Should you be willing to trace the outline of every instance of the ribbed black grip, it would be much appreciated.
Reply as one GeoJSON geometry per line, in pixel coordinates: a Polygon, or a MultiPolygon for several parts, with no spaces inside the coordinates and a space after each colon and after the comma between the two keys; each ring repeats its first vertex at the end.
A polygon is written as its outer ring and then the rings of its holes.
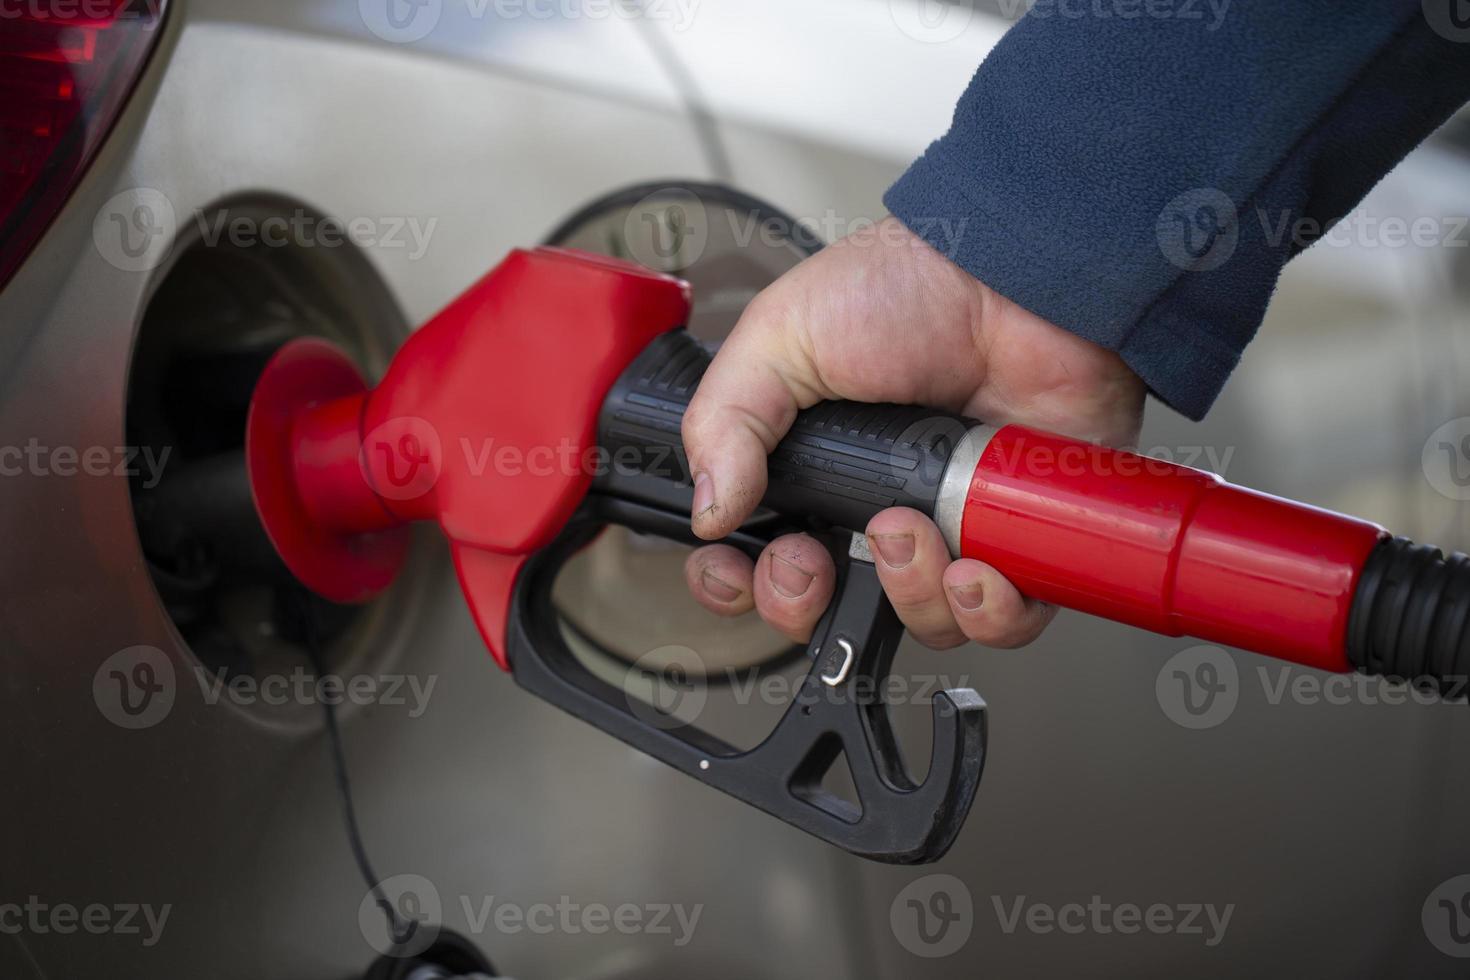
{"type": "MultiPolygon", "coordinates": [[[[821,403],[800,413],[790,432],[769,457],[769,486],[762,505],[782,514],[816,519],[829,524],[862,531],[871,517],[886,507],[907,506],[932,515],[946,463],[963,434],[976,423],[955,415],[920,407],[838,401],[821,403]]],[[[599,420],[598,444],[607,455],[607,465],[597,479],[597,490],[665,506],[688,508],[693,493],[680,433],[683,414],[713,356],[702,344],[681,330],[661,336],[629,366],[606,399],[599,420]]]]}
{"type": "Polygon", "coordinates": [[[1439,549],[1399,537],[1381,541],[1370,555],[1360,576],[1349,619],[1347,645],[1348,659],[1362,672],[1431,687],[1450,697],[1464,696],[1470,671],[1470,556],[1456,552],[1446,557],[1439,549]]]}

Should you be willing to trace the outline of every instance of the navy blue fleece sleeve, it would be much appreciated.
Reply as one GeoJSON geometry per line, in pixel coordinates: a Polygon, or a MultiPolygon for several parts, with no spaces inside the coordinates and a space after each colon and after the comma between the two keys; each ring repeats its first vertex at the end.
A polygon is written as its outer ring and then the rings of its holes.
{"type": "Polygon", "coordinates": [[[985,60],[956,108],[952,126],[885,195],[886,206],[905,224],[990,287],[1063,328],[1119,352],[1160,398],[1193,419],[1204,416],[1257,329],[1283,264],[1321,229],[1349,211],[1385,172],[1470,97],[1470,23],[1455,22],[1456,0],[1040,0],[985,60]]]}

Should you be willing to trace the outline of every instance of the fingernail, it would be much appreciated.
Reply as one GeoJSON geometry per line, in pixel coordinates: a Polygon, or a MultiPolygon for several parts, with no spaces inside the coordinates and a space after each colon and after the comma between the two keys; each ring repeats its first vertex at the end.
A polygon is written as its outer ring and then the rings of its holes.
{"type": "Polygon", "coordinates": [[[771,579],[773,587],[778,593],[787,598],[799,598],[809,589],[814,576],[792,563],[772,553],[771,558],[771,579]]]}
{"type": "Polygon", "coordinates": [[[720,579],[708,570],[703,570],[701,577],[702,586],[706,593],[718,600],[724,602],[731,602],[741,597],[742,591],[734,586],[720,579]]]}
{"type": "Polygon", "coordinates": [[[911,534],[881,534],[868,537],[884,562],[889,568],[900,569],[906,567],[914,558],[916,546],[915,537],[911,534]]]}
{"type": "Polygon", "coordinates": [[[697,518],[712,508],[715,504],[715,496],[712,482],[706,473],[700,472],[695,476],[692,510],[693,517],[697,518]]]}
{"type": "Polygon", "coordinates": [[[954,597],[957,604],[962,608],[968,611],[973,611],[979,609],[983,603],[983,588],[979,581],[949,587],[949,591],[954,597]]]}

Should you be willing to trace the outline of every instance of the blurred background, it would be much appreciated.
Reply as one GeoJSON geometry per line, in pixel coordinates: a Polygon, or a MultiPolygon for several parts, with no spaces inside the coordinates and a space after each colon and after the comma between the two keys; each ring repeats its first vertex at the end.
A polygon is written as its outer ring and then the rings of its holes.
{"type": "MultiPolygon", "coordinates": [[[[1470,938],[1455,931],[1470,869],[1470,773],[1449,763],[1470,732],[1464,705],[1389,704],[1377,682],[1328,685],[1314,673],[1065,613],[1029,650],[928,652],[905,642],[897,671],[981,692],[990,706],[991,750],[976,805],[954,850],[932,868],[891,868],[857,860],[670,770],[525,694],[487,658],[440,545],[424,537],[404,582],[335,626],[325,660],[339,675],[408,679],[429,695],[343,706],[339,713],[361,830],[378,875],[408,881],[507,975],[522,977],[985,977],[1463,976],[1470,938]],[[668,930],[513,927],[483,912],[557,904],[666,910],[668,930]],[[1173,669],[1205,659],[1227,687],[1203,718],[1181,710],[1173,669]],[[1118,908],[1165,906],[1171,926],[1119,930],[1118,908]]],[[[674,268],[696,283],[696,332],[717,340],[752,294],[814,246],[883,216],[881,193],[947,124],[954,102],[1017,8],[917,0],[647,0],[641,8],[564,0],[172,0],[129,101],[84,178],[0,297],[0,443],[113,447],[162,441],[231,406],[241,364],[291,335],[329,335],[377,372],[402,338],[514,248],[554,240],[674,268]],[[365,220],[373,234],[340,249],[211,240],[216,216],[365,220]],[[106,245],[110,214],[132,221],[143,201],[168,202],[157,253],[137,264],[106,245]],[[704,228],[696,255],[656,247],[672,219],[704,228]],[[741,232],[778,211],[800,223],[793,242],[741,232]]],[[[8,833],[0,845],[0,902],[147,904],[172,910],[155,943],[115,930],[0,929],[0,973],[7,977],[354,977],[375,958],[380,928],[349,848],[319,703],[209,697],[208,671],[259,679],[301,668],[303,651],[251,589],[203,593],[151,552],[160,515],[136,508],[128,480],[29,475],[0,481],[0,521],[10,552],[0,589],[8,833]],[[168,706],[142,724],[121,723],[104,707],[108,658],[142,647],[171,686],[168,706]]],[[[1466,309],[1470,309],[1470,130],[1452,123],[1381,183],[1344,232],[1291,263],[1258,339],[1207,421],[1195,425],[1152,403],[1142,448],[1257,488],[1359,515],[1444,547],[1470,546],[1466,309]],[[1431,220],[1429,242],[1392,244],[1385,218],[1431,220]]],[[[794,665],[759,623],[717,623],[683,595],[674,547],[613,533],[570,569],[556,596],[568,623],[628,658],[672,643],[751,677],[789,675],[794,665]]],[[[711,690],[708,723],[733,740],[756,741],[783,707],[711,690]]],[[[921,757],[926,705],[900,719],[921,757]]]]}

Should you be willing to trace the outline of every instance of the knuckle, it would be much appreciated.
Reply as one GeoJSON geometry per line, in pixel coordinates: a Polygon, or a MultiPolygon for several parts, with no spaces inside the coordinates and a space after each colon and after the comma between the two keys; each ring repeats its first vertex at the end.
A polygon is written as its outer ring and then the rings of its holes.
{"type": "Polygon", "coordinates": [[[977,639],[983,645],[996,649],[1007,650],[1017,649],[1026,645],[1030,642],[1030,638],[1006,634],[1000,634],[987,639],[977,639]]]}
{"type": "Polygon", "coordinates": [[[917,573],[911,567],[890,572],[889,576],[883,580],[884,589],[895,608],[901,614],[920,614],[942,604],[947,612],[947,603],[940,591],[940,587],[917,573]]]}
{"type": "Polygon", "coordinates": [[[687,408],[681,423],[681,437],[686,444],[686,448],[690,448],[688,444],[698,443],[705,427],[705,421],[709,413],[707,405],[707,398],[696,393],[687,408]]]}
{"type": "Polygon", "coordinates": [[[786,322],[789,301],[785,294],[785,283],[778,281],[760,290],[749,302],[739,319],[737,326],[743,333],[763,329],[778,329],[786,322]]]}
{"type": "Polygon", "coordinates": [[[977,641],[992,648],[1010,650],[1025,647],[1038,638],[1043,628],[1042,624],[1019,621],[1011,621],[992,628],[986,637],[976,637],[977,641]]]}
{"type": "Polygon", "coordinates": [[[905,507],[891,507],[880,512],[871,518],[866,529],[868,536],[899,533],[907,533],[916,534],[923,530],[923,522],[927,519],[919,511],[905,507]]]}
{"type": "Polygon", "coordinates": [[[771,627],[786,636],[803,641],[809,636],[815,625],[815,617],[807,610],[799,608],[784,608],[766,603],[761,603],[757,607],[762,619],[771,627]]]}

